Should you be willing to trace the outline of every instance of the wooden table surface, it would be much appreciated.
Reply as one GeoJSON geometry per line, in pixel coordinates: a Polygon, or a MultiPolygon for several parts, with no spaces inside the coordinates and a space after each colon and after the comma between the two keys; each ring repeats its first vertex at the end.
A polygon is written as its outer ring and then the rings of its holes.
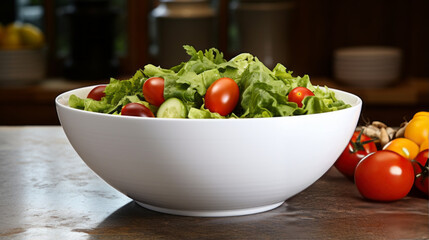
{"type": "Polygon", "coordinates": [[[425,239],[429,239],[428,200],[415,192],[400,201],[389,203],[380,203],[367,201],[361,198],[353,183],[347,180],[333,168],[309,188],[288,200],[281,206],[269,212],[239,217],[211,218],[186,217],[163,214],[144,209],[108,185],[98,177],[85,165],[72,148],[60,126],[52,127],[0,127],[0,239],[194,239],[425,239]]]}

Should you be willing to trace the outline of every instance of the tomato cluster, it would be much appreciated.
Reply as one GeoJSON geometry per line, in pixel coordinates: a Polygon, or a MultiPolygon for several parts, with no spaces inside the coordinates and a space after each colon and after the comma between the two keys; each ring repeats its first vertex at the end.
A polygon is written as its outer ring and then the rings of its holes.
{"type": "Polygon", "coordinates": [[[364,198],[377,201],[393,201],[398,200],[406,196],[412,190],[413,186],[420,191],[428,196],[429,169],[428,152],[429,122],[429,112],[418,112],[408,124],[405,129],[405,137],[395,138],[387,144],[381,149],[378,149],[373,140],[361,132],[356,131],[352,137],[348,145],[334,165],[339,171],[349,179],[353,180],[359,192],[364,198]]]}

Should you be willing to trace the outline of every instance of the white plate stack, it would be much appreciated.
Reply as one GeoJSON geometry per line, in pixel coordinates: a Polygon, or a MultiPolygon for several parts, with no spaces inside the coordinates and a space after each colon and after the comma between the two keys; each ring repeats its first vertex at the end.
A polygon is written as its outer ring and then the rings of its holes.
{"type": "Polygon", "coordinates": [[[400,49],[391,47],[372,47],[353,47],[337,49],[334,53],[334,76],[338,81],[351,86],[366,87],[379,87],[388,86],[400,78],[401,72],[401,62],[402,54],[400,49]]]}
{"type": "Polygon", "coordinates": [[[45,66],[44,49],[21,49],[19,50],[0,50],[0,85],[22,85],[36,82],[43,79],[45,76],[45,66]]]}

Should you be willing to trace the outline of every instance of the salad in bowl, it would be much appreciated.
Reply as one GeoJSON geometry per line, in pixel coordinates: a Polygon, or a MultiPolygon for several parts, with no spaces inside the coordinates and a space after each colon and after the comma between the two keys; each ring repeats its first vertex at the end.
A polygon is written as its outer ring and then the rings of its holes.
{"type": "Polygon", "coordinates": [[[315,182],[331,167],[347,145],[356,127],[362,104],[359,97],[343,91],[311,85],[308,75],[296,77],[281,64],[270,70],[255,57],[246,53],[226,61],[218,50],[197,51],[189,46],[184,46],[191,59],[168,70],[148,64],[129,79],[123,80],[111,79],[109,84],[74,89],[61,94],[55,99],[59,120],[70,143],[85,163],[108,184],[146,208],[165,213],[190,216],[219,217],[244,215],[267,211],[281,206],[288,199],[301,192],[315,182]]]}
{"type": "Polygon", "coordinates": [[[292,72],[287,70],[282,64],[278,64],[272,71],[255,57],[248,53],[241,54],[228,61],[224,59],[223,54],[214,48],[204,51],[197,51],[191,46],[183,46],[191,59],[170,69],[165,69],[149,64],[145,66],[143,70],[138,70],[132,78],[124,80],[111,79],[108,85],[98,86],[92,90],[86,98],[80,98],[75,95],[70,96],[69,106],[88,111],[119,115],[167,118],[189,118],[193,119],[210,118],[252,118],[290,116],[327,112],[343,109],[351,106],[335,97],[335,93],[327,88],[313,87],[307,74],[302,77],[293,77],[292,72]]]}

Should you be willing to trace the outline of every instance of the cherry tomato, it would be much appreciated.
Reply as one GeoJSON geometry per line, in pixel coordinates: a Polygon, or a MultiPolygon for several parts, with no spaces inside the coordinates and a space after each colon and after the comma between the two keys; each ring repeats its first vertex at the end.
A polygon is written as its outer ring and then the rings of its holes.
{"type": "Polygon", "coordinates": [[[153,77],[148,79],[147,79],[143,85],[142,90],[145,100],[151,104],[159,107],[165,100],[164,97],[164,79],[159,77],[153,77]]]}
{"type": "Polygon", "coordinates": [[[429,196],[428,192],[429,184],[429,165],[428,156],[429,150],[427,149],[425,150],[420,152],[417,156],[413,162],[414,172],[416,177],[414,183],[415,187],[424,193],[429,196]]]}
{"type": "Polygon", "coordinates": [[[290,93],[288,95],[288,101],[297,103],[298,105],[298,107],[302,107],[302,101],[305,97],[310,96],[314,96],[314,93],[312,92],[308,88],[302,87],[297,87],[293,89],[292,89],[290,93]]]}
{"type": "Polygon", "coordinates": [[[133,116],[144,117],[154,117],[154,114],[150,111],[151,110],[142,104],[138,103],[128,103],[123,107],[121,111],[121,115],[133,116]]]}
{"type": "Polygon", "coordinates": [[[353,180],[355,169],[360,160],[369,154],[377,151],[377,147],[371,138],[363,134],[362,131],[355,131],[349,143],[335,163],[334,166],[344,175],[351,180],[353,180]]]}
{"type": "Polygon", "coordinates": [[[92,89],[89,93],[87,97],[88,98],[90,98],[94,100],[98,101],[102,100],[100,99],[105,96],[105,92],[106,85],[101,85],[92,89]]]}
{"type": "Polygon", "coordinates": [[[383,148],[383,150],[388,150],[393,151],[397,153],[410,160],[414,159],[417,155],[419,152],[419,146],[414,142],[406,138],[397,138],[387,143],[383,148]]]}
{"type": "Polygon", "coordinates": [[[423,111],[419,111],[421,112],[417,112],[413,117],[414,118],[421,116],[424,116],[429,117],[429,112],[423,111]]]}
{"type": "Polygon", "coordinates": [[[429,139],[427,139],[423,141],[420,146],[420,152],[424,150],[429,149],[429,139]]]}
{"type": "Polygon", "coordinates": [[[213,82],[207,90],[205,97],[205,107],[212,112],[216,112],[223,116],[225,116],[229,114],[233,111],[237,104],[239,99],[239,88],[237,84],[233,79],[224,77],[226,78],[220,78],[213,82]]]}
{"type": "Polygon", "coordinates": [[[425,116],[416,116],[408,123],[405,129],[404,136],[409,139],[415,142],[416,144],[421,145],[425,140],[429,138],[429,117],[425,116]]]}
{"type": "Polygon", "coordinates": [[[406,196],[412,188],[414,181],[414,169],[410,161],[397,153],[392,151],[382,150],[371,154],[362,159],[357,166],[355,172],[355,183],[361,195],[368,199],[378,201],[393,201],[398,200],[406,196]]]}

